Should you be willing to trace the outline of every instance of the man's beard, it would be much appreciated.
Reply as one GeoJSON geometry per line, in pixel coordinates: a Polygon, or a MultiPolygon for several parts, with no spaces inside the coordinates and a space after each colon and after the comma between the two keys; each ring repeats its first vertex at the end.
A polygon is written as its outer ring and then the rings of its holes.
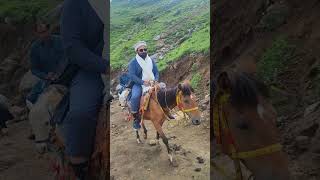
{"type": "Polygon", "coordinates": [[[144,59],[147,57],[147,53],[145,52],[141,52],[143,53],[138,53],[139,56],[144,59]]]}

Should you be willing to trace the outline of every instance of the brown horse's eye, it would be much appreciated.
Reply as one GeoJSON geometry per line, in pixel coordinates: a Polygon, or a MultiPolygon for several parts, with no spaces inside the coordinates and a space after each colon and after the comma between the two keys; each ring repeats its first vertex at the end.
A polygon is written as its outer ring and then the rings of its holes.
{"type": "Polygon", "coordinates": [[[189,102],[190,101],[186,99],[185,101],[184,99],[184,103],[188,104],[189,102]]]}
{"type": "Polygon", "coordinates": [[[249,127],[248,123],[241,121],[243,122],[240,122],[236,123],[236,127],[242,130],[248,130],[249,128],[249,127]]]}
{"type": "Polygon", "coordinates": [[[248,122],[243,115],[240,115],[239,119],[236,123],[236,127],[242,130],[248,130],[249,129],[249,125],[248,122]]]}

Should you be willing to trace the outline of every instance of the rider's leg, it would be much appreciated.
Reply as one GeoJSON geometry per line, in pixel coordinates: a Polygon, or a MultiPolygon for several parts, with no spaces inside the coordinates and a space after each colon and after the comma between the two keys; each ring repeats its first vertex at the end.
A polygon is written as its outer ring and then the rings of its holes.
{"type": "Polygon", "coordinates": [[[134,85],[132,88],[132,93],[130,101],[131,105],[131,111],[133,115],[134,119],[133,126],[134,130],[135,128],[136,130],[141,128],[140,123],[140,114],[139,116],[140,101],[142,93],[142,89],[140,85],[134,85]]]}
{"type": "Polygon", "coordinates": [[[65,150],[66,154],[69,158],[76,175],[80,178],[87,172],[85,165],[90,158],[93,151],[95,137],[95,133],[99,109],[100,109],[103,96],[103,84],[98,73],[96,76],[90,74],[86,74],[86,72],[80,72],[75,78],[70,88],[70,96],[69,98],[70,102],[69,106],[69,110],[64,121],[62,125],[63,136],[64,134],[65,150]]]}

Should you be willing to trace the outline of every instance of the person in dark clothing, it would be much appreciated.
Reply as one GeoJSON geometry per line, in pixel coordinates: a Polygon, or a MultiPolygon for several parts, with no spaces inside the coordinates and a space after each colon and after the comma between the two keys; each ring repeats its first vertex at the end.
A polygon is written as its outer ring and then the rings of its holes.
{"type": "Polygon", "coordinates": [[[34,104],[39,96],[43,91],[49,82],[56,80],[63,71],[65,66],[66,66],[67,62],[63,48],[62,43],[61,37],[56,35],[50,35],[50,25],[43,22],[38,22],[36,29],[36,34],[38,38],[32,45],[30,55],[31,66],[31,70],[32,74],[36,76],[40,79],[37,84],[36,84],[28,95],[27,100],[34,104]]]}
{"type": "Polygon", "coordinates": [[[87,0],[65,0],[61,20],[61,32],[64,50],[70,63],[77,66],[78,70],[73,78],[69,88],[69,105],[68,111],[61,125],[65,144],[65,152],[69,158],[75,174],[80,179],[85,179],[87,172],[88,161],[91,156],[93,150],[98,112],[102,104],[104,84],[100,75],[106,73],[108,66],[108,60],[102,58],[102,54],[104,42],[103,34],[104,32],[104,24],[87,0]]]}
{"type": "Polygon", "coordinates": [[[6,135],[8,133],[6,123],[6,121],[10,120],[14,118],[12,114],[10,112],[4,105],[0,104],[0,135],[6,135]]]}

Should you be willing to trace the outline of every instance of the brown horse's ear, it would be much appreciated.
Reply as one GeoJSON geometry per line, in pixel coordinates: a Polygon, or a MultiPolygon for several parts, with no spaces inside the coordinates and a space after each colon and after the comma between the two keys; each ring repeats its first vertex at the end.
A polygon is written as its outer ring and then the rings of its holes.
{"type": "Polygon", "coordinates": [[[179,83],[178,86],[178,90],[182,90],[182,84],[179,83]]]}
{"type": "Polygon", "coordinates": [[[191,84],[189,80],[184,80],[183,84],[188,85],[190,85],[191,84]]]}
{"type": "Polygon", "coordinates": [[[223,90],[227,90],[231,89],[231,81],[229,77],[227,72],[223,71],[225,72],[220,73],[220,74],[217,79],[218,87],[223,90]]]}

